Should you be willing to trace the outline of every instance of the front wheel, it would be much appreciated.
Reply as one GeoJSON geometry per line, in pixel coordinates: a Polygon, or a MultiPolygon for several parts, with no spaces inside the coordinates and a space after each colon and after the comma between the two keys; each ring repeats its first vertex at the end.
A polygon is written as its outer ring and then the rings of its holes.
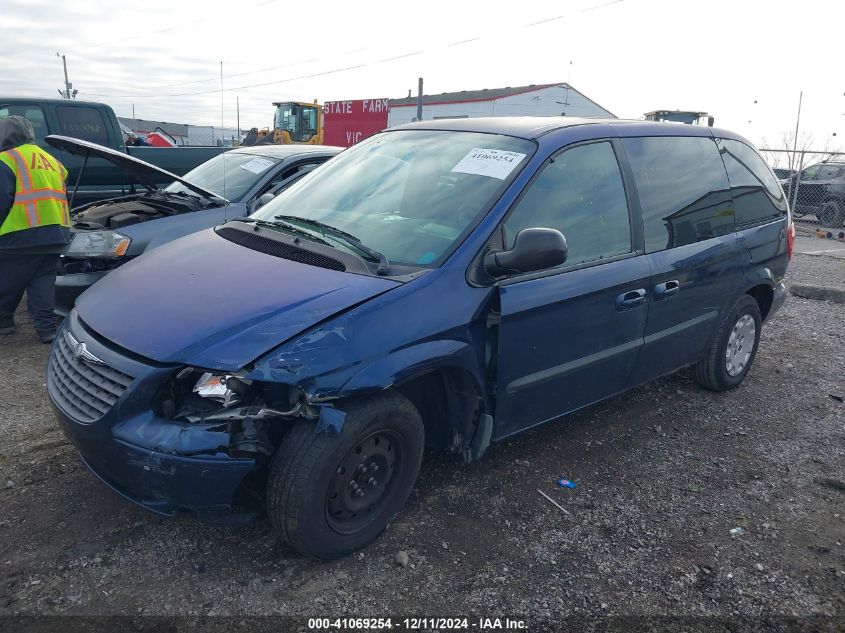
{"type": "Polygon", "coordinates": [[[704,358],[693,366],[693,377],[700,386],[713,391],[728,391],[738,386],[746,376],[755,358],[759,343],[762,323],[762,318],[758,302],[750,295],[743,295],[732,307],[723,319],[704,358]]]}
{"type": "Polygon", "coordinates": [[[314,423],[299,422],[285,437],[271,465],[267,486],[267,511],[273,527],[282,540],[302,554],[319,559],[339,558],[365,546],[377,538],[406,502],[418,475],[424,447],[424,428],[419,413],[412,403],[396,392],[388,391],[350,401],[341,407],[347,416],[340,436],[317,432],[314,423]]]}

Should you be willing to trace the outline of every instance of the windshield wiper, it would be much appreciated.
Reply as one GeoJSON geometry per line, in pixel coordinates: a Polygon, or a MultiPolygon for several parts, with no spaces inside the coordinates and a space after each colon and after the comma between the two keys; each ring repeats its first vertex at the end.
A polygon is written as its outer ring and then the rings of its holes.
{"type": "Polygon", "coordinates": [[[207,200],[210,202],[220,202],[224,203],[227,202],[225,198],[217,195],[201,195],[194,193],[190,193],[186,191],[164,191],[164,194],[189,198],[198,201],[207,200]]]}
{"type": "Polygon", "coordinates": [[[326,230],[334,235],[341,237],[345,241],[372,259],[377,260],[379,264],[376,271],[379,276],[383,276],[388,273],[390,264],[386,255],[363,244],[359,238],[341,229],[334,227],[319,220],[289,215],[282,214],[273,216],[278,221],[295,221],[326,230]]]}
{"type": "Polygon", "coordinates": [[[237,217],[228,221],[235,221],[273,228],[281,228],[288,232],[305,238],[317,243],[334,248],[331,243],[317,236],[312,233],[287,222],[279,220],[270,221],[249,217],[237,217]]]}

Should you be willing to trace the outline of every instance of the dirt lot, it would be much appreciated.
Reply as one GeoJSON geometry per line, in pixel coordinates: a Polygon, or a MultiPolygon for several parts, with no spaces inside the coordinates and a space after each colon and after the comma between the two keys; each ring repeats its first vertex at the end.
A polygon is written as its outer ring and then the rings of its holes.
{"type": "MultiPolygon", "coordinates": [[[[0,371],[5,383],[0,406],[0,615],[30,614],[255,615],[377,616],[470,614],[521,617],[548,623],[566,617],[617,615],[682,615],[733,618],[835,616],[826,626],[845,626],[845,406],[845,306],[793,297],[764,330],[760,353],[743,387],[722,396],[699,390],[685,374],[669,377],[492,448],[481,462],[467,466],[451,456],[429,455],[409,504],[380,540],[356,556],[334,563],[310,563],[278,544],[264,519],[241,529],[208,527],[187,518],[164,521],[132,506],[105,488],[86,470],[54,424],[42,379],[47,352],[26,323],[15,337],[0,339],[0,371]],[[562,475],[578,483],[575,490],[560,489],[553,482],[562,475]],[[564,513],[537,493],[540,488],[569,512],[564,513]],[[395,562],[399,551],[408,553],[408,566],[395,562]]],[[[789,280],[845,286],[845,260],[797,255],[789,280]]]]}

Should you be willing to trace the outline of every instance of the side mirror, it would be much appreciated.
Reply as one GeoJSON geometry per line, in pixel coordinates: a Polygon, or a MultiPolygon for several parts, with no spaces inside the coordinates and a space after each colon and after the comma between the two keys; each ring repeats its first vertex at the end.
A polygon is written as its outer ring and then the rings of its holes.
{"type": "Polygon", "coordinates": [[[497,277],[510,273],[521,273],[535,271],[555,267],[565,262],[567,255],[567,244],[564,235],[558,230],[546,228],[529,228],[521,230],[517,235],[514,246],[510,250],[487,253],[484,258],[485,271],[493,277],[497,277]]]}
{"type": "Polygon", "coordinates": [[[258,200],[255,206],[255,210],[263,206],[275,198],[275,194],[270,193],[266,193],[261,195],[258,200]]]}

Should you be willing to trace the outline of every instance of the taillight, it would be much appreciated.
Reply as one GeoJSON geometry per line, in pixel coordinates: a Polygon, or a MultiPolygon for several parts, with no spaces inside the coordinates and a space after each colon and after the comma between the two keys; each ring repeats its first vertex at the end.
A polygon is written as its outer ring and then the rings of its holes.
{"type": "Polygon", "coordinates": [[[793,255],[795,235],[796,235],[794,223],[790,222],[786,232],[786,246],[788,258],[791,260],[793,255]]]}

